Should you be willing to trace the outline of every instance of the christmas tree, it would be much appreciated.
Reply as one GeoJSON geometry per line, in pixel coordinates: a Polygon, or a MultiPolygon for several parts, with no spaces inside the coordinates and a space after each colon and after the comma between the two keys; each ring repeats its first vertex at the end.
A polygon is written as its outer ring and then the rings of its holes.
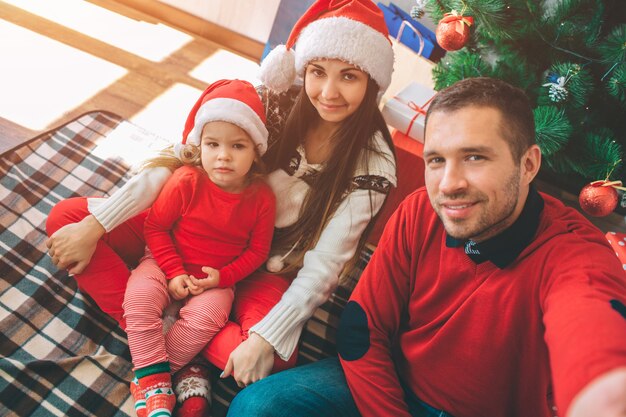
{"type": "Polygon", "coordinates": [[[623,154],[626,146],[626,1],[622,0],[419,0],[411,13],[418,18],[425,10],[438,25],[438,38],[440,45],[451,51],[434,67],[433,76],[436,91],[444,88],[463,78],[481,76],[500,78],[525,90],[533,103],[536,126],[536,139],[543,152],[543,175],[577,190],[590,181],[607,179],[626,181],[623,154]]]}

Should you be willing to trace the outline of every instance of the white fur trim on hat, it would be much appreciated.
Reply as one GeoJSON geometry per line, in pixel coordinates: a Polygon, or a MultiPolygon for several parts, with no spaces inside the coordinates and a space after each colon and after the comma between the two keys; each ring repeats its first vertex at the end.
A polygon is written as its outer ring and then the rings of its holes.
{"type": "Polygon", "coordinates": [[[198,110],[195,117],[195,121],[193,129],[188,134],[186,143],[194,145],[200,145],[202,130],[206,123],[214,121],[222,121],[231,123],[237,125],[248,133],[258,149],[260,154],[263,155],[267,149],[268,132],[263,122],[256,112],[243,102],[232,98],[214,98],[204,103],[198,110]]]}
{"type": "Polygon", "coordinates": [[[295,44],[295,68],[298,75],[302,76],[306,65],[311,61],[317,59],[340,59],[356,66],[370,75],[380,87],[380,91],[384,92],[390,84],[393,71],[394,53],[389,39],[380,32],[365,24],[355,20],[340,16],[319,19],[308,24],[302,31],[295,44]]]}
{"type": "Polygon", "coordinates": [[[287,50],[285,45],[278,45],[263,59],[258,74],[258,79],[268,88],[276,92],[283,92],[288,90],[293,84],[296,78],[295,63],[295,57],[292,50],[287,50]]]}

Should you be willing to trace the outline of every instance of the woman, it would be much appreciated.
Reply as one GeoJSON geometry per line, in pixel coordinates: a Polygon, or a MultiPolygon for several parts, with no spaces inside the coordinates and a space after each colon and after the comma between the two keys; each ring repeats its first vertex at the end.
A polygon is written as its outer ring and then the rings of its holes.
{"type": "MultiPolygon", "coordinates": [[[[230,323],[211,341],[202,354],[224,370],[223,376],[233,375],[241,387],[267,376],[271,370],[290,366],[296,361],[294,353],[304,323],[335,289],[341,272],[363,243],[367,226],[380,209],[391,186],[395,185],[395,164],[390,136],[377,106],[377,98],[389,85],[393,68],[393,54],[382,14],[371,0],[325,1],[315,2],[296,24],[287,43],[271,53],[261,65],[261,78],[266,88],[261,88],[261,96],[266,102],[270,140],[266,159],[269,172],[268,181],[277,199],[276,231],[266,271],[261,269],[238,285],[230,323]],[[289,109],[294,90],[278,95],[292,84],[296,75],[304,76],[304,86],[289,109]],[[259,301],[254,296],[257,287],[270,288],[275,297],[259,301]],[[256,311],[256,316],[238,314],[239,310],[256,311]]],[[[104,201],[90,199],[78,210],[55,209],[50,216],[50,254],[56,264],[74,274],[82,289],[91,295],[102,309],[124,324],[121,314],[121,301],[128,276],[106,277],[94,264],[104,267],[103,256],[115,254],[129,263],[143,255],[140,223],[129,216],[137,214],[150,205],[164,182],[172,174],[166,169],[154,169],[134,178],[119,191],[104,201]],[[80,242],[71,242],[73,235],[83,236],[80,242]]]]}

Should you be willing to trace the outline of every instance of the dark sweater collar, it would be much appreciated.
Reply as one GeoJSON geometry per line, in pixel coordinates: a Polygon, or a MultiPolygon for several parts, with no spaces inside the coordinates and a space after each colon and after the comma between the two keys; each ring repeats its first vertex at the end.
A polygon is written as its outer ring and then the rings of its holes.
{"type": "Polygon", "coordinates": [[[458,247],[465,246],[466,252],[474,262],[479,263],[488,260],[501,269],[511,264],[530,243],[535,235],[540,222],[540,216],[544,206],[544,200],[531,184],[528,196],[523,209],[518,218],[512,225],[497,235],[483,242],[472,242],[468,244],[469,241],[456,239],[446,234],[446,246],[451,247],[458,247]]]}

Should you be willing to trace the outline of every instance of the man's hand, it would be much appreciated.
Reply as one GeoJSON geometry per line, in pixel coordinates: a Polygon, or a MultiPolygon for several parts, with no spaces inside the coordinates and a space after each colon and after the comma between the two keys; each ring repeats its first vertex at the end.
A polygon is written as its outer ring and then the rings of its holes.
{"type": "Polygon", "coordinates": [[[185,274],[174,277],[168,281],[168,291],[171,297],[176,300],[181,300],[185,298],[190,294],[190,290],[187,285],[186,281],[189,280],[189,275],[185,274]]]}
{"type": "Polygon", "coordinates": [[[605,373],[593,380],[573,399],[567,412],[567,417],[622,417],[626,416],[626,367],[621,367],[605,373]]]}
{"type": "Polygon", "coordinates": [[[232,374],[238,386],[242,388],[263,378],[269,375],[274,363],[274,349],[272,345],[256,333],[252,333],[249,338],[240,344],[230,355],[221,378],[226,378],[232,374]]]}
{"type": "Polygon", "coordinates": [[[104,227],[97,221],[93,215],[89,215],[79,222],[66,225],[55,232],[46,242],[48,249],[48,253],[51,258],[54,265],[61,269],[67,269],[70,275],[82,273],[89,263],[95,251],[98,240],[104,235],[105,231],[104,227]]]}

